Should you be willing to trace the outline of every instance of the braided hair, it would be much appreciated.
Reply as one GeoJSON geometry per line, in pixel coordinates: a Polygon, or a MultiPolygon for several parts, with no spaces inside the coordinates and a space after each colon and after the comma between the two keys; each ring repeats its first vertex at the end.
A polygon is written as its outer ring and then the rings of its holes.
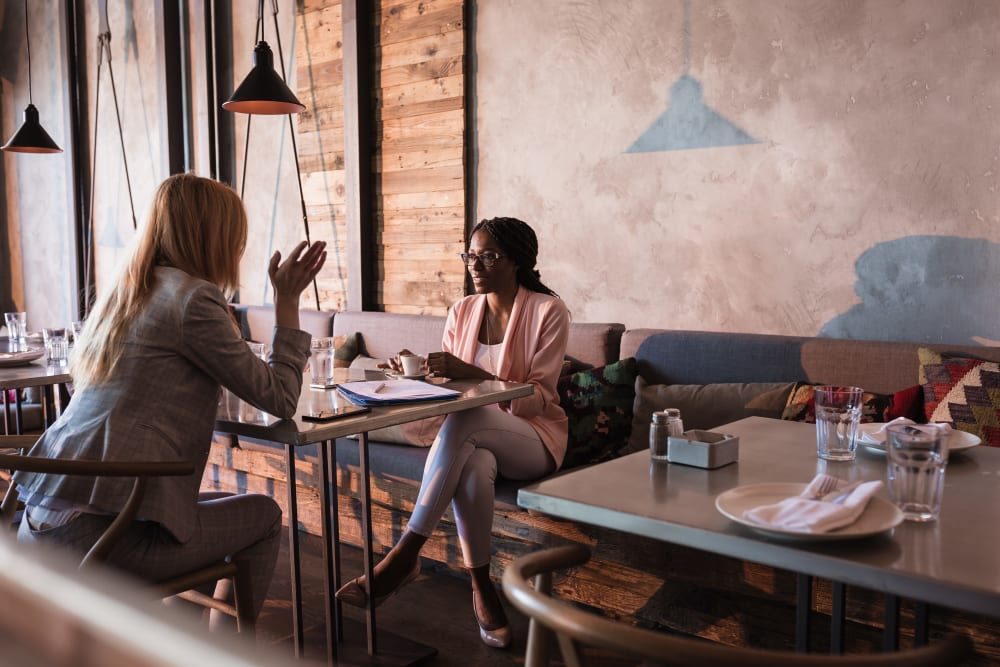
{"type": "Polygon", "coordinates": [[[504,252],[517,266],[517,280],[520,285],[530,290],[554,296],[558,296],[555,292],[540,281],[540,272],[534,268],[537,262],[538,244],[536,234],[528,224],[516,218],[504,217],[497,217],[489,219],[483,219],[472,228],[470,237],[482,229],[496,241],[504,252]]]}

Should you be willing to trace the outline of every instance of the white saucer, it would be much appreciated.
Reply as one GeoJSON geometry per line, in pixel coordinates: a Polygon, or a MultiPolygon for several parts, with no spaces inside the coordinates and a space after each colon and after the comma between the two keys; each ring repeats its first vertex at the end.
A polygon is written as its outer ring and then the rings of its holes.
{"type": "MultiPolygon", "coordinates": [[[[885,432],[878,432],[885,425],[882,423],[863,423],[858,425],[858,444],[874,452],[885,453],[885,432]],[[879,440],[879,442],[874,442],[862,437],[862,433],[879,440]]],[[[958,452],[980,445],[982,440],[974,434],[952,428],[948,442],[949,453],[958,452]]]]}
{"type": "Polygon", "coordinates": [[[799,495],[807,485],[802,483],[760,483],[733,488],[719,495],[715,504],[718,511],[731,520],[773,537],[803,541],[830,541],[862,538],[889,531],[903,521],[903,513],[897,506],[880,496],[873,496],[865,510],[854,523],[832,531],[823,533],[808,533],[760,525],[743,517],[744,512],[755,507],[778,502],[786,498],[799,495]]]}
{"type": "Polygon", "coordinates": [[[417,380],[426,378],[431,374],[428,372],[424,372],[412,375],[409,375],[401,373],[397,373],[387,370],[385,372],[386,376],[393,379],[413,379],[417,380]]]}

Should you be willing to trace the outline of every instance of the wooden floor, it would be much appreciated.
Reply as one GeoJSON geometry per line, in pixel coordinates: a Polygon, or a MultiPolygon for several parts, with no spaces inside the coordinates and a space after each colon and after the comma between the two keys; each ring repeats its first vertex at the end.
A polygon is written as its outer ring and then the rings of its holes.
{"type": "MultiPolygon", "coordinates": [[[[472,612],[471,590],[469,582],[449,573],[437,572],[426,561],[421,576],[378,608],[377,625],[407,638],[434,646],[439,653],[420,664],[435,667],[504,667],[524,664],[524,652],[527,633],[527,619],[506,603],[514,635],[512,646],[504,650],[487,647],[479,639],[478,628],[472,612]]],[[[320,545],[318,538],[303,534],[301,540],[305,634],[305,660],[307,664],[326,664],[327,658],[323,609],[323,594],[320,545]]],[[[258,640],[293,654],[288,554],[284,543],[265,607],[258,622],[258,640]]],[[[362,567],[360,549],[343,548],[343,573],[350,578],[359,574],[362,567]]],[[[348,607],[346,614],[361,621],[362,611],[348,607]]],[[[359,664],[342,660],[339,665],[359,664]]]]}

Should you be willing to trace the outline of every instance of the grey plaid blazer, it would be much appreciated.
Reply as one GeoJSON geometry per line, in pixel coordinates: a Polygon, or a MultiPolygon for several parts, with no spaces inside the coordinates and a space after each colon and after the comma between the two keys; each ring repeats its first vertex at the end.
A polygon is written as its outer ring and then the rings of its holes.
{"type": "MultiPolygon", "coordinates": [[[[210,446],[221,384],[246,401],[280,418],[294,415],[301,388],[301,374],[309,354],[310,335],[304,331],[275,327],[270,360],[267,364],[251,353],[231,319],[225,297],[217,287],[174,268],[160,267],[155,270],[155,286],[128,334],[123,355],[108,382],[76,392],[64,413],[41,437],[30,454],[88,460],[192,460],[197,468],[192,476],[151,479],[138,518],[159,522],[183,544],[192,536],[198,493],[210,446]]],[[[27,504],[55,508],[78,507],[101,513],[118,513],[131,490],[131,480],[18,473],[13,478],[27,504]]]]}

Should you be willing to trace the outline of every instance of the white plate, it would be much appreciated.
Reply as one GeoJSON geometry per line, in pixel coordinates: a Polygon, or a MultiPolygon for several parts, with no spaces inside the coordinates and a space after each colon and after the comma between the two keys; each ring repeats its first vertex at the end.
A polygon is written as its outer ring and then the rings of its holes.
{"type": "MultiPolygon", "coordinates": [[[[886,434],[877,432],[885,425],[882,423],[861,423],[859,427],[858,443],[874,452],[885,453],[885,440],[886,434]],[[876,438],[882,437],[882,442],[871,442],[861,438],[861,433],[867,433],[876,438]]],[[[949,437],[948,445],[949,453],[957,452],[981,445],[981,439],[976,435],[953,428],[949,437]]]]}
{"type": "Polygon", "coordinates": [[[892,503],[881,497],[873,496],[862,515],[852,524],[829,532],[821,533],[809,533],[765,526],[755,523],[743,517],[745,511],[763,505],[774,503],[786,498],[799,495],[807,485],[803,483],[762,483],[738,487],[720,494],[716,499],[716,507],[719,512],[731,520],[771,536],[794,540],[823,541],[854,539],[875,535],[890,530],[903,521],[903,513],[892,503]]]}
{"type": "Polygon", "coordinates": [[[400,373],[395,373],[386,369],[385,374],[388,378],[399,379],[412,379],[419,380],[428,377],[429,373],[427,372],[423,372],[413,375],[408,375],[400,373]]]}
{"type": "Polygon", "coordinates": [[[26,365],[44,356],[46,350],[37,348],[21,352],[10,353],[8,352],[0,352],[0,367],[13,367],[26,365]]]}

